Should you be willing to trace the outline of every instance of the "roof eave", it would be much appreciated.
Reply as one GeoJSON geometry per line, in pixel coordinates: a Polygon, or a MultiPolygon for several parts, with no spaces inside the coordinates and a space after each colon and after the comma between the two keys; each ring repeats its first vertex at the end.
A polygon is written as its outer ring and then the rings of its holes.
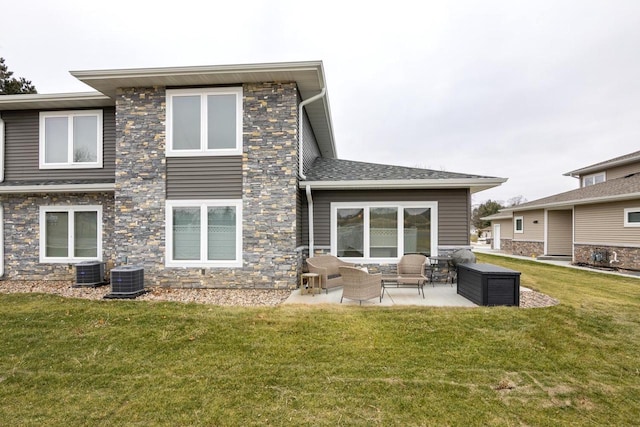
{"type": "MultiPolygon", "coordinates": [[[[161,86],[165,87],[194,86],[207,86],[225,84],[237,84],[273,81],[295,81],[303,100],[312,97],[326,87],[325,75],[322,61],[304,61],[296,62],[262,63],[210,66],[169,67],[161,68],[117,69],[70,71],[71,75],[102,93],[114,98],[119,87],[146,87],[161,86]]],[[[328,95],[322,99],[305,107],[323,157],[335,158],[337,155],[328,95]]]]}
{"type": "Polygon", "coordinates": [[[634,163],[640,161],[640,155],[614,161],[612,161],[590,166],[567,172],[563,175],[577,178],[582,175],[602,171],[614,167],[623,166],[627,164],[634,163]]]}
{"type": "Polygon", "coordinates": [[[115,101],[109,97],[99,92],[92,92],[59,93],[53,94],[32,94],[6,95],[0,96],[0,111],[37,109],[86,108],[111,106],[115,106],[115,101]]]}
{"type": "Polygon", "coordinates": [[[0,194],[30,194],[53,193],[77,193],[81,192],[85,193],[104,192],[115,192],[115,183],[94,183],[92,184],[54,184],[32,185],[22,185],[0,186],[0,194]]]}
{"type": "Polygon", "coordinates": [[[312,189],[325,190],[353,190],[376,189],[441,189],[468,188],[474,193],[496,187],[507,181],[505,178],[493,178],[491,179],[449,179],[445,180],[441,179],[429,180],[363,180],[341,181],[300,181],[299,185],[302,189],[309,185],[312,189]]]}
{"type": "Polygon", "coordinates": [[[640,192],[638,192],[625,194],[579,199],[556,202],[545,203],[523,206],[515,206],[508,209],[513,212],[520,211],[538,209],[545,209],[554,208],[558,209],[563,208],[569,208],[580,205],[604,203],[638,199],[640,199],[640,192]]]}

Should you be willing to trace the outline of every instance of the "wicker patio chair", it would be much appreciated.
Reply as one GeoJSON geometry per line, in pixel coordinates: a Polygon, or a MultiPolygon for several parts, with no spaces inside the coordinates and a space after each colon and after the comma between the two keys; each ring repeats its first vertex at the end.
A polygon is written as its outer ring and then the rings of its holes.
{"type": "Polygon", "coordinates": [[[428,260],[426,256],[419,254],[405,254],[400,260],[397,265],[398,281],[398,285],[416,285],[418,289],[418,294],[422,288],[423,299],[424,297],[424,285],[427,280],[426,271],[428,267],[428,260]]]}
{"type": "Polygon", "coordinates": [[[333,288],[342,286],[343,280],[338,269],[342,266],[354,266],[354,264],[346,262],[332,255],[319,255],[321,256],[310,257],[306,260],[308,271],[312,273],[316,273],[320,275],[320,285],[328,294],[328,290],[333,288]]]}
{"type": "Polygon", "coordinates": [[[374,298],[379,298],[380,303],[382,299],[382,282],[381,273],[371,274],[358,268],[341,266],[339,270],[343,280],[343,292],[340,303],[345,298],[360,301],[360,305],[365,301],[374,298]]]}

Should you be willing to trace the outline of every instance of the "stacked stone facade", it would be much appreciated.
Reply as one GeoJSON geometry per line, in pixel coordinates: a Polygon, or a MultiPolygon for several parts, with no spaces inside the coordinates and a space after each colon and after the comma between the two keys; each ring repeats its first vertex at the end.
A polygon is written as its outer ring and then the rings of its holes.
{"type": "Polygon", "coordinates": [[[113,261],[115,252],[114,237],[114,202],[112,194],[52,194],[50,195],[5,195],[0,198],[4,211],[4,226],[5,274],[2,279],[9,280],[75,280],[75,269],[72,264],[64,263],[40,263],[40,206],[102,205],[103,251],[108,270],[114,266],[113,261]]]}
{"type": "MultiPolygon", "coordinates": [[[[525,241],[521,241],[511,240],[511,248],[510,252],[515,255],[528,256],[538,257],[539,256],[544,255],[544,242],[525,241]]],[[[506,248],[502,249],[506,251],[506,248]]]]}
{"type": "Polygon", "coordinates": [[[263,83],[243,85],[243,141],[242,170],[243,188],[242,192],[243,210],[242,237],[243,268],[165,268],[166,238],[165,234],[166,174],[166,104],[164,88],[127,88],[119,91],[116,103],[117,127],[116,154],[115,221],[116,264],[128,263],[144,266],[146,286],[201,287],[286,288],[295,287],[301,263],[301,252],[296,250],[297,210],[296,205],[298,160],[297,137],[297,89],[295,83],[263,83]]]}
{"type": "Polygon", "coordinates": [[[635,270],[640,270],[640,248],[609,246],[600,246],[576,244],[574,247],[574,262],[580,264],[586,264],[601,267],[635,270]],[[592,256],[595,252],[606,253],[606,257],[601,261],[595,261],[592,256]]]}

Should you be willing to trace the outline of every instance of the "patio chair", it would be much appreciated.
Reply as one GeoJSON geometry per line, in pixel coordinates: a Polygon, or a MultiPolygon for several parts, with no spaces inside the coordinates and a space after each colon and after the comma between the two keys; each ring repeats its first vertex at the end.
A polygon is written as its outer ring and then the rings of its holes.
{"type": "Polygon", "coordinates": [[[339,269],[343,282],[343,293],[340,302],[345,298],[360,301],[360,305],[365,301],[374,298],[379,298],[380,303],[382,299],[382,282],[381,273],[371,274],[358,268],[342,266],[339,269]]]}
{"type": "Polygon", "coordinates": [[[342,286],[343,282],[342,276],[338,270],[340,266],[354,266],[354,264],[343,261],[336,257],[331,255],[319,255],[321,256],[309,257],[306,261],[309,273],[316,273],[320,275],[320,283],[321,289],[325,289],[328,294],[328,290],[333,288],[342,286]]]}
{"type": "Polygon", "coordinates": [[[398,277],[397,280],[398,285],[415,285],[418,289],[418,294],[422,288],[422,294],[424,299],[424,285],[427,281],[426,270],[428,266],[428,260],[425,255],[417,254],[407,254],[402,257],[398,263],[397,268],[398,277]]]}

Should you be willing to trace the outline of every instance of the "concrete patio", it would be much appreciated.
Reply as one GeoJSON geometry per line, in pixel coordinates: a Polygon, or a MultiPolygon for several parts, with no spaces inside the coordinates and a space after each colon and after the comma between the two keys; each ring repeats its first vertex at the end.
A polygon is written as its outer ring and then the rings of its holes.
{"type": "MultiPolygon", "coordinates": [[[[420,295],[415,287],[385,287],[384,295],[381,303],[379,299],[373,299],[362,302],[362,306],[385,306],[404,305],[425,306],[448,307],[477,307],[477,305],[457,293],[456,285],[451,286],[450,284],[436,283],[435,286],[429,285],[424,286],[425,298],[420,295]]],[[[339,304],[342,294],[342,288],[332,289],[327,294],[323,289],[322,293],[313,295],[309,294],[301,295],[300,289],[296,289],[283,304],[339,304]]],[[[342,305],[360,305],[360,302],[351,300],[344,298],[342,305]]]]}

